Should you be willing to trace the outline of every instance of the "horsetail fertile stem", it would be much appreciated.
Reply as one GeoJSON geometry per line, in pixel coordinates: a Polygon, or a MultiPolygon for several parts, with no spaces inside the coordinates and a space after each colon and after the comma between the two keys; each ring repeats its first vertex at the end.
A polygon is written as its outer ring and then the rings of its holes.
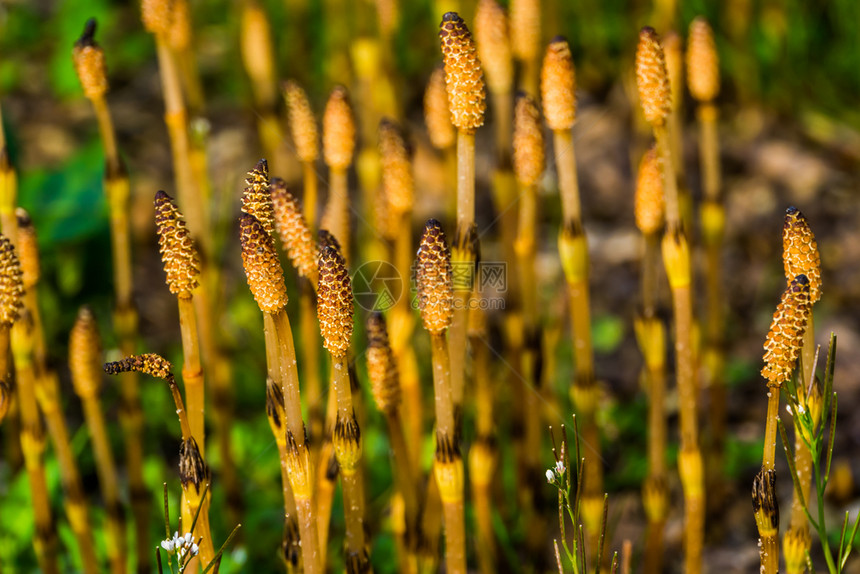
{"type": "Polygon", "coordinates": [[[103,376],[100,339],[96,322],[90,310],[86,307],[81,307],[69,339],[69,364],[73,387],[82,402],[85,419],[93,445],[97,472],[107,515],[106,545],[111,573],[116,574],[126,573],[126,531],[117,470],[99,397],[101,390],[103,376]]]}
{"type": "Polygon", "coordinates": [[[389,342],[388,333],[385,320],[381,313],[376,312],[370,315],[367,321],[368,346],[367,355],[367,366],[373,395],[378,408],[386,418],[391,446],[395,480],[403,504],[405,528],[401,543],[404,551],[400,561],[402,572],[417,572],[416,552],[419,532],[420,496],[417,488],[420,482],[415,479],[412,460],[405,438],[400,410],[401,400],[401,392],[397,362],[389,342]]]}
{"type": "MultiPolygon", "coordinates": [[[[432,146],[441,152],[444,174],[445,189],[455,188],[457,166],[456,147],[457,132],[451,121],[451,116],[448,105],[444,66],[438,65],[431,74],[424,92],[423,107],[425,126],[432,146]]],[[[448,201],[446,197],[445,208],[446,213],[455,208],[455,201],[448,201]]]]}
{"type": "Polygon", "coordinates": [[[327,102],[322,121],[323,137],[323,157],[329,169],[330,186],[328,199],[322,220],[322,227],[329,230],[339,241],[344,257],[348,265],[350,260],[351,233],[350,228],[350,209],[348,179],[347,171],[352,163],[356,139],[356,127],[348,92],[344,86],[336,86],[332,91],[327,102]]]}
{"type": "Polygon", "coordinates": [[[327,245],[321,250],[319,258],[319,283],[317,313],[324,346],[331,356],[333,364],[332,392],[336,393],[337,415],[332,441],[341,473],[344,496],[344,509],[346,520],[346,551],[347,571],[360,572],[369,568],[369,558],[364,535],[364,498],[359,477],[362,444],[359,425],[354,407],[347,361],[347,354],[351,343],[353,328],[353,298],[351,282],[345,262],[336,248],[327,245]]]}
{"type": "Polygon", "coordinates": [[[286,81],[283,88],[288,114],[290,128],[297,155],[302,165],[303,171],[304,192],[303,201],[305,218],[311,228],[315,228],[317,224],[318,183],[314,165],[319,156],[318,129],[306,92],[299,84],[293,81],[286,81]]]}
{"type": "Polygon", "coordinates": [[[690,93],[697,102],[697,113],[700,129],[700,162],[702,173],[702,187],[705,198],[712,201],[718,200],[721,189],[721,181],[717,127],[717,111],[714,101],[719,94],[720,84],[719,61],[712,30],[705,19],[698,17],[691,22],[689,30],[687,56],[687,82],[690,93]]]}
{"type": "Polygon", "coordinates": [[[172,199],[163,190],[155,194],[155,218],[159,239],[159,246],[168,287],[178,300],[180,326],[184,361],[182,372],[188,409],[188,416],[194,437],[200,449],[204,449],[204,378],[200,360],[199,341],[196,314],[192,299],[198,285],[199,267],[199,258],[195,244],[186,227],[183,215],[176,207],[172,199]]]}
{"type": "MultiPolygon", "coordinates": [[[[439,32],[445,68],[447,92],[452,121],[458,132],[457,147],[458,164],[457,171],[457,229],[453,265],[466,270],[470,277],[474,277],[474,269],[479,257],[475,219],[475,130],[484,124],[485,99],[484,79],[474,40],[464,21],[453,11],[443,16],[439,32]]],[[[449,337],[450,371],[452,399],[458,418],[465,385],[467,309],[472,290],[472,280],[455,285],[456,300],[449,337]]]]}
{"type": "MultiPolygon", "coordinates": [[[[132,298],[132,276],[129,208],[130,186],[126,170],[119,156],[113,124],[105,96],[108,86],[103,52],[94,39],[96,24],[94,20],[89,20],[73,51],[73,61],[85,94],[92,103],[95,111],[106,159],[104,187],[109,206],[115,304],[113,322],[122,353],[127,356],[135,352],[138,317],[132,298]]],[[[120,410],[126,463],[134,522],[138,565],[141,571],[148,570],[150,557],[148,498],[143,479],[142,413],[141,415],[137,373],[130,372],[123,375],[120,390],[123,405],[120,410]]]]}
{"type": "Polygon", "coordinates": [[[416,260],[416,280],[419,306],[424,326],[431,336],[436,417],[436,450],[434,472],[443,506],[446,537],[446,565],[449,573],[466,573],[466,558],[465,547],[463,463],[459,448],[451,386],[448,347],[445,340],[445,334],[451,324],[453,299],[453,275],[450,252],[440,222],[431,219],[425,225],[416,260]]]}
{"type": "MultiPolygon", "coordinates": [[[[821,389],[815,378],[814,370],[815,358],[815,334],[812,307],[821,297],[820,258],[815,237],[804,216],[797,208],[791,207],[786,210],[783,231],[783,259],[786,279],[790,280],[797,274],[803,274],[810,280],[810,314],[803,336],[803,347],[801,352],[802,384],[798,385],[800,402],[811,414],[820,416],[821,408],[812,408],[821,402],[821,389]]],[[[790,526],[784,537],[784,549],[787,572],[791,574],[800,573],[806,568],[805,552],[810,548],[809,524],[800,498],[795,492],[792,501],[790,526]]],[[[812,453],[801,438],[796,422],[795,427],[795,466],[803,500],[809,501],[812,481],[812,453]]]]}
{"type": "Polygon", "coordinates": [[[696,574],[701,571],[704,530],[704,491],[703,463],[699,442],[696,405],[698,392],[693,345],[692,288],[689,246],[680,215],[677,186],[674,174],[665,121],[671,111],[671,96],[665,59],[659,37],[652,28],[646,27],[641,30],[636,53],[636,75],[640,101],[646,119],[653,128],[662,165],[666,228],[662,244],[663,260],[672,293],[675,329],[676,373],[678,384],[680,405],[681,449],[679,456],[679,469],[685,497],[685,565],[687,573],[696,574]]]}
{"type": "Polygon", "coordinates": [[[513,54],[519,65],[519,89],[527,93],[533,97],[537,97],[539,88],[540,66],[539,61],[541,41],[541,4],[539,0],[512,0],[510,4],[510,22],[511,42],[513,54]]]}
{"type": "Polygon", "coordinates": [[[162,357],[153,353],[129,356],[121,361],[106,363],[103,369],[109,374],[114,375],[129,371],[139,372],[165,381],[170,389],[180,424],[182,438],[180,446],[179,474],[183,490],[183,523],[190,525],[198,515],[194,535],[202,537],[200,548],[200,562],[205,565],[210,563],[216,555],[209,526],[209,505],[211,497],[209,488],[210,472],[193,436],[188,415],[172,371],[172,365],[162,357]]]}
{"type": "Polygon", "coordinates": [[[160,76],[165,108],[165,122],[168,129],[172,155],[176,189],[192,235],[198,240],[204,253],[211,253],[211,240],[208,227],[206,210],[200,190],[191,169],[188,121],[179,72],[175,56],[170,46],[170,35],[174,16],[171,2],[164,0],[143,0],[141,4],[141,13],[144,26],[155,38],[159,64],[160,76]]]}
{"type": "Polygon", "coordinates": [[[684,70],[683,41],[680,35],[670,30],[663,36],[662,41],[671,95],[672,108],[667,120],[674,172],[677,181],[680,188],[679,192],[682,196],[682,203],[690,200],[684,189],[685,185],[684,163],[682,154],[683,144],[681,131],[682,121],[678,118],[683,118],[684,70]]]}
{"type": "Polygon", "coordinates": [[[760,537],[761,571],[765,574],[773,574],[778,571],[779,559],[778,526],[778,509],[775,487],[775,453],[780,391],[783,384],[790,379],[801,351],[803,337],[810,315],[810,282],[806,275],[800,274],[793,278],[774,314],[765,344],[764,367],[761,372],[767,382],[768,403],[762,469],[755,479],[753,487],[753,504],[760,537]]]}
{"type": "Polygon", "coordinates": [[[657,274],[660,256],[659,245],[659,233],[663,226],[664,210],[663,176],[656,148],[652,147],[642,158],[639,165],[634,202],[634,212],[636,225],[644,238],[644,251],[642,263],[641,295],[643,316],[654,317],[657,311],[657,274]]]}
{"type": "Polygon", "coordinates": [[[301,415],[301,405],[295,351],[290,323],[286,311],[287,297],[283,274],[272,237],[261,222],[252,215],[244,214],[239,218],[243,265],[249,287],[264,317],[268,374],[283,391],[285,414],[289,451],[288,470],[294,496],[296,500],[305,569],[312,573],[321,573],[319,559],[319,544],[312,498],[312,477],[305,427],[301,415]]]}
{"type": "MultiPolygon", "coordinates": [[[[21,422],[20,441],[30,485],[36,529],[36,535],[33,541],[39,566],[45,572],[55,573],[59,571],[56,554],[56,536],[51,511],[42,457],[45,446],[44,430],[40,417],[31,356],[27,347],[29,343],[26,330],[22,330],[17,343],[12,346],[17,382],[16,386],[21,422]]],[[[19,315],[24,309],[23,300],[24,292],[21,266],[14,247],[6,236],[0,234],[0,360],[0,368],[4,381],[10,380],[9,346],[11,329],[18,323],[19,315]]]]}

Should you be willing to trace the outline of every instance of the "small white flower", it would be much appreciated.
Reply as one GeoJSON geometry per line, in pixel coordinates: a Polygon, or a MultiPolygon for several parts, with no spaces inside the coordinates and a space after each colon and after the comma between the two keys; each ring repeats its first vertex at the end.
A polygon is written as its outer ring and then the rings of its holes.
{"type": "Polygon", "coordinates": [[[161,547],[168,552],[168,553],[173,554],[175,546],[174,541],[171,539],[161,540],[161,547]]]}
{"type": "Polygon", "coordinates": [[[555,471],[559,476],[564,474],[566,470],[563,461],[559,460],[558,462],[557,460],[555,467],[555,471]]]}
{"type": "Polygon", "coordinates": [[[546,472],[546,477],[549,484],[553,483],[555,479],[555,475],[552,469],[548,469],[546,472]]]}
{"type": "Polygon", "coordinates": [[[192,556],[196,556],[198,554],[199,550],[199,548],[197,544],[196,543],[192,543],[190,550],[192,556]]]}

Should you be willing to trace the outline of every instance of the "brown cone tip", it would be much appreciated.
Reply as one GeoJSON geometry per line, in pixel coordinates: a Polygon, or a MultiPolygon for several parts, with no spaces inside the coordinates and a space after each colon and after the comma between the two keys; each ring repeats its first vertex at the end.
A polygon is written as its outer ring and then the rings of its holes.
{"type": "Polygon", "coordinates": [[[327,102],[322,121],[323,139],[323,153],[325,162],[331,169],[346,170],[352,162],[356,143],[356,127],[352,108],[347,89],[343,86],[336,86],[332,91],[327,102]]]}
{"type": "Polygon", "coordinates": [[[394,213],[390,215],[402,214],[412,210],[414,199],[414,182],[410,157],[410,151],[399,125],[389,118],[383,118],[379,126],[379,149],[382,167],[382,181],[384,192],[390,208],[394,213]]]}
{"type": "Polygon", "coordinates": [[[316,161],[319,155],[318,142],[318,129],[306,92],[299,84],[289,79],[284,85],[284,93],[287,107],[289,123],[296,151],[300,161],[307,163],[316,161]]]}
{"type": "Polygon", "coordinates": [[[495,0],[479,0],[474,25],[478,55],[485,73],[488,86],[491,91],[497,93],[509,93],[513,84],[513,58],[510,44],[507,14],[502,6],[495,0]]]}
{"type": "Polygon", "coordinates": [[[540,12],[541,8],[539,0],[511,0],[510,5],[511,41],[514,55],[517,59],[525,61],[538,58],[541,42],[540,37],[541,31],[540,12]]]}
{"type": "Polygon", "coordinates": [[[370,379],[372,393],[380,411],[389,412],[397,409],[401,399],[401,391],[399,381],[399,375],[395,357],[390,346],[386,323],[383,315],[378,312],[374,312],[367,319],[367,336],[368,340],[367,359],[368,374],[370,379]]]}
{"type": "Polygon", "coordinates": [[[40,258],[37,235],[32,220],[26,210],[20,207],[16,209],[16,216],[18,224],[18,251],[22,272],[22,280],[25,291],[34,288],[40,278],[40,258]]]}
{"type": "Polygon", "coordinates": [[[103,367],[104,371],[108,374],[113,375],[131,371],[139,372],[157,378],[169,381],[173,378],[172,371],[173,367],[171,363],[158,354],[152,353],[144,353],[146,354],[133,355],[119,361],[105,363],[103,367]]]}
{"type": "Polygon", "coordinates": [[[711,27],[704,18],[698,17],[690,23],[687,53],[687,79],[690,92],[695,99],[702,102],[708,102],[714,100],[719,93],[720,83],[719,61],[713,34],[711,27]]]}
{"type": "Polygon", "coordinates": [[[671,97],[670,88],[663,49],[658,35],[654,29],[649,27],[643,27],[640,33],[635,60],[636,78],[640,101],[646,121],[654,125],[663,125],[671,110],[671,97]]]}
{"type": "Polygon", "coordinates": [[[273,178],[271,182],[271,196],[275,217],[275,226],[279,234],[283,247],[287,252],[291,262],[301,276],[305,277],[315,283],[317,276],[316,254],[317,254],[316,242],[305,220],[300,202],[288,191],[286,183],[281,178],[273,178]]]}
{"type": "Polygon", "coordinates": [[[809,281],[811,303],[817,302],[821,296],[821,269],[820,256],[815,237],[803,213],[795,207],[791,207],[786,210],[783,231],[783,253],[784,271],[788,285],[797,274],[805,274],[809,281]]]}
{"type": "Polygon", "coordinates": [[[196,441],[193,437],[189,437],[181,442],[179,456],[179,473],[181,482],[184,490],[187,490],[190,486],[194,487],[197,494],[201,492],[202,488],[210,477],[209,469],[204,460],[196,441]]]}
{"type": "Polygon", "coordinates": [[[664,216],[664,206],[663,183],[661,163],[656,148],[652,146],[642,159],[639,166],[634,203],[635,222],[638,228],[645,235],[657,233],[662,225],[664,216]]]}
{"type": "Polygon", "coordinates": [[[446,149],[454,145],[456,138],[456,130],[452,122],[448,102],[447,88],[445,82],[445,72],[443,67],[439,66],[434,71],[429,80],[425,91],[423,103],[425,123],[431,143],[437,149],[446,149]]]}
{"type": "Polygon", "coordinates": [[[575,68],[569,45],[566,39],[562,37],[556,37],[548,46],[544,56],[541,73],[541,93],[543,109],[547,124],[552,130],[568,130],[572,128],[575,121],[576,108],[575,89],[575,68]]]}
{"type": "Polygon", "coordinates": [[[18,318],[19,314],[23,308],[23,296],[24,292],[23,281],[23,272],[15,248],[6,236],[0,234],[0,323],[10,327],[18,318]]]}
{"type": "Polygon", "coordinates": [[[95,19],[89,19],[86,23],[81,37],[75,42],[73,50],[73,62],[75,70],[87,99],[101,98],[107,91],[108,87],[105,59],[103,50],[96,42],[94,36],[97,25],[95,19]]]}
{"type": "Polygon", "coordinates": [[[765,343],[764,366],[761,372],[769,386],[778,387],[790,379],[802,347],[802,340],[810,315],[810,283],[807,277],[801,274],[796,276],[784,293],[775,313],[765,343]]]}
{"type": "Polygon", "coordinates": [[[441,225],[436,219],[431,219],[425,225],[417,254],[416,269],[416,278],[419,306],[425,328],[432,334],[440,334],[449,327],[452,319],[453,295],[453,278],[450,251],[441,225]]]}
{"type": "Polygon", "coordinates": [[[255,216],[270,236],[274,233],[274,225],[275,215],[270,188],[268,166],[266,159],[261,159],[249,173],[245,179],[245,186],[241,199],[241,212],[255,216]]]}
{"type": "Polygon", "coordinates": [[[517,99],[514,114],[513,153],[513,165],[516,178],[522,184],[528,186],[535,185],[543,174],[545,159],[543,132],[541,124],[540,112],[534,100],[526,94],[520,94],[517,99]]]}
{"type": "Polygon", "coordinates": [[[460,130],[470,134],[484,123],[485,100],[483,74],[471,33],[459,15],[453,12],[448,12],[443,17],[439,32],[444,63],[449,105],[452,123],[460,130]]]}
{"type": "Polygon", "coordinates": [[[318,247],[317,260],[325,248],[330,247],[340,253],[341,249],[340,243],[334,235],[327,229],[319,229],[317,233],[317,243],[318,247]]]}
{"type": "Polygon", "coordinates": [[[254,216],[247,214],[242,214],[239,221],[240,227],[240,237],[243,265],[245,271],[247,282],[254,298],[262,312],[269,313],[276,313],[285,308],[288,300],[283,272],[275,247],[273,238],[265,230],[263,226],[254,216]]]}
{"type": "Polygon", "coordinates": [[[92,313],[88,307],[82,307],[79,312],[77,318],[70,334],[69,345],[69,364],[73,385],[77,394],[82,397],[89,397],[97,395],[101,386],[103,376],[100,339],[96,322],[92,313]]]}
{"type": "Polygon", "coordinates": [[[199,255],[195,243],[187,229],[184,218],[174,203],[171,197],[163,191],[158,191],[155,196],[155,219],[159,241],[159,247],[167,282],[170,292],[184,299],[192,297],[192,293],[197,286],[200,269],[199,255]]]}
{"type": "Polygon", "coordinates": [[[353,295],[350,277],[344,260],[338,250],[330,246],[326,246],[321,250],[319,258],[319,281],[317,295],[317,311],[324,347],[335,357],[345,357],[350,345],[353,329],[353,295]]]}

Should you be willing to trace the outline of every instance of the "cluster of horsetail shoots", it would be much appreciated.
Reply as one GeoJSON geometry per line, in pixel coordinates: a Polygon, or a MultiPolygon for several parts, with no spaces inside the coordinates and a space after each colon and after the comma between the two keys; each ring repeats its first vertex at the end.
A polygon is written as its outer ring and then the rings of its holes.
{"type": "Polygon", "coordinates": [[[666,121],[671,110],[671,94],[664,56],[659,36],[652,28],[645,27],[640,32],[636,55],[636,75],[640,101],[646,119],[653,128],[662,169],[666,225],[661,247],[664,264],[672,293],[676,370],[679,398],[681,444],[678,461],[685,502],[685,565],[687,572],[701,572],[705,516],[705,495],[703,461],[699,443],[699,426],[697,410],[698,386],[693,345],[692,287],[690,253],[687,236],[681,219],[677,184],[674,173],[666,121]]]}

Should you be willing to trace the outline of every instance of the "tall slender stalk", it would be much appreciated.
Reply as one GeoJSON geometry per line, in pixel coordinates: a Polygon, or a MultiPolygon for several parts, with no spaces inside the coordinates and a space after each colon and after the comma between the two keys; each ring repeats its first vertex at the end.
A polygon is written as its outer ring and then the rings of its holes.
{"type": "Polygon", "coordinates": [[[107,518],[106,541],[107,554],[110,564],[110,571],[114,574],[125,573],[127,560],[125,523],[120,495],[119,480],[99,396],[102,384],[101,353],[101,343],[95,319],[88,308],[82,307],[79,312],[69,340],[69,363],[74,390],[82,401],[85,419],[92,441],[100,487],[105,504],[107,518]]]}
{"type": "Polygon", "coordinates": [[[266,343],[268,374],[283,391],[288,450],[288,473],[296,502],[304,566],[307,572],[316,573],[321,572],[319,541],[312,497],[312,474],[305,426],[302,419],[298,372],[292,333],[286,310],[287,298],[282,269],[275,249],[273,239],[265,225],[253,215],[245,213],[240,218],[240,223],[243,265],[250,289],[263,314],[266,343]]]}
{"type": "Polygon", "coordinates": [[[475,265],[479,257],[475,224],[475,131],[484,124],[485,98],[483,75],[474,40],[464,21],[455,12],[448,12],[443,16],[439,31],[445,69],[449,108],[453,125],[457,128],[457,232],[454,244],[452,264],[457,271],[458,280],[454,286],[454,297],[453,319],[448,337],[453,405],[456,418],[460,418],[465,385],[467,310],[475,275],[475,265]]]}
{"type": "Polygon", "coordinates": [[[196,571],[198,564],[209,565],[216,555],[209,525],[210,483],[211,477],[209,469],[193,436],[186,408],[172,372],[173,366],[162,357],[156,354],[131,355],[123,360],[104,364],[104,370],[109,374],[114,375],[132,370],[161,379],[167,383],[174,401],[180,425],[182,439],[179,451],[179,473],[183,491],[182,523],[190,526],[196,520],[194,535],[201,538],[199,545],[199,563],[196,558],[191,560],[186,570],[196,571]]]}
{"type": "MultiPolygon", "coordinates": [[[[440,65],[435,68],[429,79],[425,90],[423,102],[425,125],[431,143],[441,154],[441,161],[444,174],[444,190],[456,189],[456,145],[457,134],[456,129],[452,123],[448,103],[444,67],[440,65]]],[[[445,200],[443,211],[446,215],[454,217],[456,197],[452,202],[445,192],[441,198],[445,200]]]]}
{"type": "Polygon", "coordinates": [[[513,0],[510,4],[511,42],[513,54],[519,65],[519,89],[534,97],[538,96],[540,73],[541,20],[541,3],[537,0],[513,0]]]}
{"type": "Polygon", "coordinates": [[[636,55],[636,74],[640,100],[646,120],[651,124],[657,143],[658,154],[662,162],[666,221],[666,227],[661,247],[664,264],[672,293],[675,334],[676,376],[678,381],[681,443],[678,463],[685,500],[685,566],[687,572],[695,574],[701,571],[704,530],[704,499],[705,491],[702,455],[699,447],[697,404],[698,388],[693,347],[692,286],[689,246],[680,213],[677,184],[674,174],[666,121],[671,109],[671,96],[663,51],[657,34],[652,28],[646,27],[641,30],[636,55]]]}
{"type": "Polygon", "coordinates": [[[349,190],[347,171],[352,163],[355,148],[356,128],[348,92],[343,86],[336,86],[331,93],[324,112],[322,124],[323,132],[323,155],[325,162],[329,168],[330,186],[328,199],[322,221],[322,227],[329,230],[339,242],[346,262],[350,263],[351,243],[349,190]]]}
{"type": "Polygon", "coordinates": [[[451,324],[454,295],[451,256],[440,222],[431,219],[425,225],[416,260],[416,282],[418,290],[418,300],[424,326],[431,336],[436,423],[436,452],[434,466],[434,473],[443,507],[446,542],[446,571],[453,573],[464,573],[466,569],[466,555],[465,548],[463,462],[458,443],[452,391],[449,346],[445,339],[446,332],[451,324]]]}

